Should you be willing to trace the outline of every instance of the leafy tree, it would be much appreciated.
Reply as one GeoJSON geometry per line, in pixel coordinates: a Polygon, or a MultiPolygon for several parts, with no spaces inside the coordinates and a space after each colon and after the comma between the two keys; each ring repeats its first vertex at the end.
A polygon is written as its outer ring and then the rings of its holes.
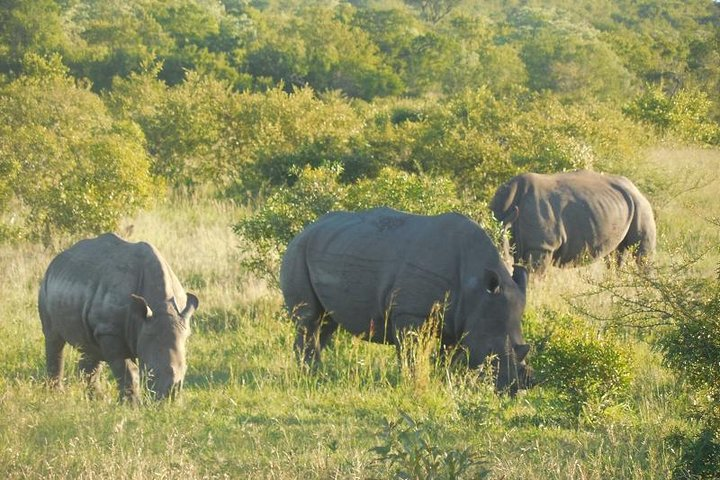
{"type": "Polygon", "coordinates": [[[22,0],[0,0],[0,73],[20,72],[25,54],[30,53],[45,55],[61,49],[64,43],[64,35],[58,3],[51,0],[26,1],[22,0]]]}
{"type": "MultiPolygon", "coordinates": [[[[157,103],[139,119],[148,139],[148,150],[154,157],[152,171],[174,185],[193,185],[199,183],[213,183],[221,188],[227,185],[231,174],[232,156],[236,152],[230,143],[232,133],[228,129],[229,115],[232,109],[233,95],[229,84],[207,76],[190,73],[185,83],[159,93],[153,80],[146,77],[134,77],[137,81],[133,86],[156,93],[157,103]]],[[[130,89],[128,93],[133,96],[135,89],[130,89]]]]}
{"type": "Polygon", "coordinates": [[[671,135],[686,142],[716,144],[720,144],[720,128],[717,123],[710,120],[711,102],[706,93],[692,89],[681,89],[673,94],[665,93],[661,87],[649,85],[645,90],[624,107],[623,111],[630,117],[653,127],[662,135],[671,135]]]}
{"type": "Polygon", "coordinates": [[[227,81],[237,87],[246,87],[250,85],[237,69],[240,59],[236,58],[236,51],[241,48],[245,40],[245,30],[250,24],[226,13],[225,9],[217,4],[200,0],[175,0],[170,2],[159,2],[150,12],[168,35],[173,39],[174,47],[163,59],[163,68],[159,77],[171,85],[184,82],[187,71],[197,71],[205,75],[211,75],[221,80],[227,81]]]}
{"type": "Polygon", "coordinates": [[[629,91],[633,77],[616,53],[604,42],[598,32],[588,24],[574,21],[553,10],[522,8],[508,13],[507,21],[511,31],[503,40],[519,45],[520,53],[528,72],[528,86],[535,91],[550,90],[572,99],[580,99],[588,95],[603,100],[623,98],[629,91]]]}
{"type": "MultiPolygon", "coordinates": [[[[0,127],[0,169],[8,173],[0,192],[4,192],[6,203],[10,192],[15,200],[13,216],[21,228],[13,233],[40,236],[49,241],[54,231],[73,234],[96,233],[114,228],[121,215],[130,213],[145,203],[153,186],[148,172],[149,162],[145,152],[142,132],[131,122],[114,122],[101,100],[86,88],[67,77],[65,69],[58,56],[45,60],[33,54],[27,54],[23,68],[26,74],[2,88],[0,96],[0,113],[5,120],[0,127]]],[[[8,209],[8,203],[0,204],[0,210],[8,209]]]]}
{"type": "Polygon", "coordinates": [[[151,14],[152,0],[136,0],[128,2],[118,2],[111,0],[88,0],[79,3],[67,13],[74,26],[71,38],[72,43],[65,55],[74,75],[90,79],[97,90],[110,88],[114,76],[124,77],[159,58],[167,56],[174,46],[173,40],[151,14]]]}
{"type": "Polygon", "coordinates": [[[510,43],[497,43],[499,25],[479,17],[457,16],[446,23],[442,33],[449,39],[452,58],[447,62],[447,66],[437,74],[442,76],[445,93],[458,93],[465,89],[488,86],[492,91],[513,96],[522,91],[529,81],[526,66],[521,58],[518,46],[510,43]]]}
{"type": "MultiPolygon", "coordinates": [[[[271,77],[275,82],[283,82],[288,90],[308,84],[318,91],[338,89],[349,96],[370,99],[374,97],[397,94],[403,89],[399,76],[385,65],[381,53],[365,32],[353,26],[343,18],[344,12],[321,7],[306,7],[298,10],[294,16],[288,19],[281,15],[267,17],[269,22],[262,30],[262,35],[256,43],[248,48],[246,63],[248,71],[255,76],[271,77]]],[[[347,16],[352,16],[352,10],[347,16]]]]}
{"type": "Polygon", "coordinates": [[[461,4],[462,0],[404,0],[406,4],[419,9],[422,17],[427,21],[436,24],[451,13],[453,10],[461,4]]]}
{"type": "Polygon", "coordinates": [[[316,167],[339,162],[349,151],[349,139],[361,132],[363,119],[358,115],[348,102],[338,95],[328,94],[318,98],[312,88],[297,89],[290,94],[277,87],[263,94],[243,93],[236,97],[230,114],[225,123],[227,130],[226,142],[230,144],[232,151],[231,175],[232,180],[228,188],[238,194],[261,191],[268,187],[274,187],[292,182],[295,178],[295,172],[307,165],[316,167]]]}

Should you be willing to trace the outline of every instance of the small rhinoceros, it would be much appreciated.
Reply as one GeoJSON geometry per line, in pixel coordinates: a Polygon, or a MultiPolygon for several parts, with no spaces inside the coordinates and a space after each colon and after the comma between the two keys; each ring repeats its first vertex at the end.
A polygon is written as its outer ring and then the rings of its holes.
{"type": "Polygon", "coordinates": [[[54,258],[47,269],[39,290],[38,305],[45,341],[47,368],[51,383],[59,387],[62,381],[64,345],[68,343],[80,350],[82,356],[79,366],[91,386],[95,386],[101,361],[107,361],[119,384],[121,397],[136,403],[139,397],[138,359],[148,375],[148,385],[158,398],[167,397],[181,388],[186,369],[185,345],[190,332],[190,319],[198,304],[198,298],[185,291],[168,264],[155,247],[147,243],[129,243],[113,234],[105,234],[95,238],[80,241],[54,258]]]}
{"type": "Polygon", "coordinates": [[[601,174],[583,170],[549,175],[528,173],[516,176],[498,188],[490,204],[490,208],[498,220],[502,221],[511,233],[515,262],[523,262],[540,274],[549,265],[565,266],[578,263],[586,257],[597,259],[616,251],[620,261],[625,250],[635,247],[634,255],[639,263],[646,261],[654,254],[656,243],[656,227],[651,205],[632,182],[625,177],[601,174]]]}
{"type": "Polygon", "coordinates": [[[360,212],[330,212],[306,228],[291,241],[283,258],[280,273],[280,282],[286,306],[297,325],[296,352],[308,364],[318,361],[320,352],[340,324],[351,333],[373,342],[394,344],[400,349],[403,333],[426,322],[436,303],[448,301],[440,334],[443,345],[461,345],[467,350],[470,368],[477,367],[490,355],[495,354],[496,388],[513,392],[526,386],[530,372],[523,361],[529,349],[522,336],[521,319],[525,305],[527,272],[523,267],[517,267],[512,277],[491,240],[478,224],[460,214],[450,213],[434,216],[413,215],[386,208],[378,208],[360,212]]]}

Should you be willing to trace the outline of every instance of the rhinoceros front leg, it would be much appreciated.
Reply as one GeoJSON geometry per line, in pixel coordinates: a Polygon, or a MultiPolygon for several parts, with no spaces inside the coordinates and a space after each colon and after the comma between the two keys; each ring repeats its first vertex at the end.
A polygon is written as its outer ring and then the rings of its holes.
{"type": "Polygon", "coordinates": [[[118,382],[120,396],[121,400],[126,400],[133,404],[139,403],[139,379],[138,366],[130,359],[124,358],[122,359],[116,359],[108,362],[113,373],[118,382]]]}
{"type": "Polygon", "coordinates": [[[101,360],[98,358],[88,354],[83,354],[79,362],[79,368],[86,382],[88,389],[88,393],[92,399],[99,390],[99,380],[101,369],[101,360]]]}
{"type": "Polygon", "coordinates": [[[538,275],[543,275],[547,271],[548,267],[552,264],[553,258],[552,252],[545,250],[528,250],[526,257],[526,261],[532,272],[538,275]]]}
{"type": "Polygon", "coordinates": [[[66,343],[64,339],[59,335],[49,332],[45,332],[45,339],[46,367],[49,380],[49,385],[54,388],[62,388],[62,379],[64,362],[63,353],[64,347],[66,343]]]}

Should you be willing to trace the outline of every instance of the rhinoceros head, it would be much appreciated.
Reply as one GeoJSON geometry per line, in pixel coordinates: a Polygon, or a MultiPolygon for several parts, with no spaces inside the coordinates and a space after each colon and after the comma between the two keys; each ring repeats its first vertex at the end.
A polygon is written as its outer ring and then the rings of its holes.
{"type": "Polygon", "coordinates": [[[136,295],[132,295],[132,314],[140,318],[137,342],[137,355],[143,369],[147,374],[149,388],[159,400],[178,393],[182,386],[186,370],[186,354],[185,347],[187,339],[190,334],[190,319],[199,304],[197,297],[191,294],[187,294],[187,302],[183,311],[179,310],[174,300],[162,303],[163,307],[155,311],[151,310],[144,298],[136,295]]]}
{"type": "Polygon", "coordinates": [[[523,363],[530,348],[525,342],[521,330],[521,320],[525,305],[526,290],[528,274],[524,267],[515,265],[512,278],[495,270],[487,269],[479,283],[472,290],[474,308],[469,311],[469,316],[466,322],[466,336],[464,342],[469,352],[470,367],[478,367],[489,357],[494,359],[492,363],[496,379],[496,388],[500,391],[508,391],[513,395],[518,389],[530,386],[532,373],[530,368],[523,363]]]}

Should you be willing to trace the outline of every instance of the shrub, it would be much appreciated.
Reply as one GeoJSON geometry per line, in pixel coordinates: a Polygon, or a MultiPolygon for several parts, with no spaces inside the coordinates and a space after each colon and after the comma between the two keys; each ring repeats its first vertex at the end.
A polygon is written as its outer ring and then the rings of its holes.
{"type": "Polygon", "coordinates": [[[149,173],[149,160],[144,147],[144,138],[138,126],[130,121],[120,122],[112,119],[101,100],[84,86],[69,79],[59,57],[45,59],[29,54],[25,60],[27,73],[0,90],[0,115],[3,119],[0,129],[0,169],[5,175],[5,185],[0,188],[0,212],[6,209],[9,197],[15,200],[14,220],[23,225],[18,234],[26,233],[35,237],[43,236],[48,242],[53,231],[73,234],[94,233],[113,229],[122,215],[131,213],[145,204],[153,188],[153,183],[149,173]]]}
{"type": "Polygon", "coordinates": [[[628,390],[631,378],[631,355],[629,349],[623,345],[608,332],[602,333],[579,318],[551,311],[546,311],[541,314],[542,318],[530,319],[536,323],[525,330],[528,341],[537,346],[532,362],[539,383],[548,388],[558,391],[567,404],[571,413],[577,417],[586,407],[609,406],[622,399],[628,390]]]}
{"type": "Polygon", "coordinates": [[[250,271],[277,284],[279,280],[277,276],[280,260],[287,244],[308,224],[329,211],[342,208],[342,200],[345,195],[345,188],[337,181],[341,170],[336,167],[316,168],[306,167],[298,173],[298,179],[292,187],[281,187],[251,216],[242,220],[234,226],[234,231],[250,244],[242,264],[250,271]]]}
{"type": "Polygon", "coordinates": [[[694,390],[694,413],[701,423],[701,433],[683,440],[685,453],[676,469],[676,477],[681,478],[704,479],[716,478],[718,465],[720,465],[720,274],[716,279],[687,282],[686,298],[666,298],[666,305],[673,310],[673,325],[659,336],[658,343],[666,360],[694,390]]]}
{"type": "Polygon", "coordinates": [[[483,461],[469,448],[462,449],[444,448],[438,444],[438,433],[427,424],[414,421],[408,414],[401,411],[399,421],[387,421],[381,433],[382,444],[371,449],[377,456],[379,460],[389,463],[393,471],[393,478],[409,480],[438,480],[442,479],[455,480],[466,478],[478,479],[486,477],[489,472],[482,467],[483,461]]]}
{"type": "Polygon", "coordinates": [[[690,413],[699,420],[700,433],[680,434],[679,443],[683,445],[685,452],[676,468],[676,478],[715,478],[720,454],[720,265],[714,278],[702,278],[687,276],[693,264],[683,263],[647,271],[630,268],[622,273],[626,277],[622,281],[600,286],[600,290],[610,292],[618,311],[614,313],[614,318],[622,319],[623,324],[652,330],[651,339],[663,354],[665,363],[675,370],[689,389],[693,399],[690,413]]]}
{"type": "Polygon", "coordinates": [[[669,135],[686,142],[695,143],[720,144],[720,129],[717,124],[710,119],[713,105],[706,92],[692,89],[684,88],[672,94],[665,93],[661,86],[647,86],[645,90],[624,107],[623,111],[631,118],[651,126],[661,135],[669,135]]]}

